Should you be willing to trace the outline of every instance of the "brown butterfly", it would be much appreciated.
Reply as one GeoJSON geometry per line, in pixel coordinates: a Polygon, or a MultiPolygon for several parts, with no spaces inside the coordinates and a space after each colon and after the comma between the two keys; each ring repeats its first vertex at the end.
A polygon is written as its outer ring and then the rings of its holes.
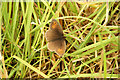
{"type": "Polygon", "coordinates": [[[66,47],[65,37],[64,36],[61,25],[56,21],[58,20],[53,19],[51,23],[50,24],[50,29],[46,31],[48,32],[45,33],[46,40],[48,41],[47,47],[48,45],[48,49],[51,51],[55,51],[59,56],[61,56],[65,53],[66,47]]]}

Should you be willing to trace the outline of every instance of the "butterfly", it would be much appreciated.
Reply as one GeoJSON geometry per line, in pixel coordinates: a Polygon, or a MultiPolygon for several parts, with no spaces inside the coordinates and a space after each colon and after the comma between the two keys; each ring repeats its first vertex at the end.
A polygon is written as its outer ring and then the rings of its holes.
{"type": "Polygon", "coordinates": [[[46,31],[45,36],[47,41],[48,41],[47,45],[49,50],[51,51],[55,51],[59,56],[62,56],[65,52],[66,48],[66,44],[65,39],[62,28],[58,21],[54,19],[53,18],[50,24],[50,29],[46,31]]]}

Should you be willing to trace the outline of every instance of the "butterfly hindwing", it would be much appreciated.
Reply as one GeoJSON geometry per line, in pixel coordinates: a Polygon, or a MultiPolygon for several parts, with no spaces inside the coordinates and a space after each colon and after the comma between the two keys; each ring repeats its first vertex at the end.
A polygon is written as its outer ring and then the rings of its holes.
{"type": "Polygon", "coordinates": [[[54,51],[60,55],[63,55],[65,52],[66,48],[66,44],[64,39],[61,39],[57,40],[49,42],[48,43],[47,45],[49,50],[52,51],[54,51]]]}

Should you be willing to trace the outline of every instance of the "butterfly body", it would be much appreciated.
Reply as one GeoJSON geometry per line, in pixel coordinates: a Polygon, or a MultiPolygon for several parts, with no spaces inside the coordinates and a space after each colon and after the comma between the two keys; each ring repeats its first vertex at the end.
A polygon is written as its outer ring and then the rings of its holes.
{"type": "Polygon", "coordinates": [[[47,41],[48,41],[48,44],[47,45],[49,50],[51,51],[55,51],[58,55],[62,56],[64,54],[66,49],[66,45],[63,32],[60,24],[54,19],[53,19],[50,25],[50,29],[46,32],[45,36],[47,41]]]}

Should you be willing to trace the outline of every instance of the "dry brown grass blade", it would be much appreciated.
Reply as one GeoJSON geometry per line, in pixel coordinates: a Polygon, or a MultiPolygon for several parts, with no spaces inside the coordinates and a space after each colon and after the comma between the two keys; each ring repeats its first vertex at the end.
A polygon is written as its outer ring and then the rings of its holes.
{"type": "Polygon", "coordinates": [[[1,71],[0,74],[3,76],[0,78],[8,78],[8,73],[5,67],[4,56],[2,56],[2,60],[3,68],[4,72],[2,73],[1,71]]]}

